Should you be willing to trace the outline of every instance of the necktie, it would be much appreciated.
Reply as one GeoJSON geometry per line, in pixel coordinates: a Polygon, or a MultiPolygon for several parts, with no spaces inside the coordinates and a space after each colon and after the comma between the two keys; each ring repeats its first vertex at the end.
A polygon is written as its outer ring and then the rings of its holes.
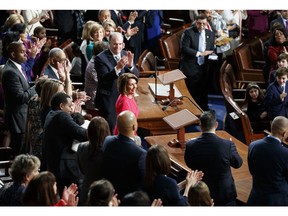
{"type": "Polygon", "coordinates": [[[288,32],[288,18],[286,21],[286,32],[288,32]]]}
{"type": "Polygon", "coordinates": [[[281,86],[281,91],[284,92],[284,85],[281,86]]]}
{"type": "Polygon", "coordinates": [[[114,58],[116,61],[117,63],[120,59],[120,57],[118,55],[115,55],[114,58]]]}
{"type": "Polygon", "coordinates": [[[27,76],[25,71],[23,67],[21,67],[21,70],[22,74],[26,80],[27,82],[27,76]]]}
{"type": "MultiPolygon", "coordinates": [[[[205,45],[205,38],[204,31],[201,31],[199,35],[199,52],[204,52],[206,48],[205,45]]],[[[204,63],[204,56],[199,56],[197,60],[197,61],[199,65],[203,65],[204,63]]]]}

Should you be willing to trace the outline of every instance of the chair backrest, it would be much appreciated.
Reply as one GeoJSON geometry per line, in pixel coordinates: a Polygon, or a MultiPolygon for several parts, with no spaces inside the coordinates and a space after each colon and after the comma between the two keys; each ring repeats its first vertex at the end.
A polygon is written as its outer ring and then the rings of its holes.
{"type": "Polygon", "coordinates": [[[140,56],[137,63],[139,71],[154,71],[155,69],[155,58],[154,54],[147,49],[145,50],[144,50],[142,54],[140,56]]]}
{"type": "Polygon", "coordinates": [[[254,133],[251,124],[251,123],[246,113],[242,111],[240,107],[238,105],[230,96],[226,95],[224,95],[225,100],[225,104],[227,112],[227,115],[225,121],[225,130],[235,137],[248,145],[254,140],[263,138],[265,135],[263,130],[263,133],[255,134],[254,133]]]}
{"type": "Polygon", "coordinates": [[[236,83],[235,75],[234,74],[233,67],[226,61],[228,60],[224,60],[221,66],[220,71],[219,79],[220,85],[221,90],[223,95],[227,95],[233,98],[232,90],[233,88],[237,88],[236,83]]]}
{"type": "Polygon", "coordinates": [[[264,61],[264,45],[261,39],[260,38],[256,38],[248,44],[250,48],[250,50],[251,56],[254,61],[264,61]]]}
{"type": "Polygon", "coordinates": [[[160,38],[159,40],[161,53],[163,57],[164,57],[168,60],[165,63],[165,67],[171,69],[169,70],[177,69],[179,68],[180,56],[181,58],[180,42],[183,31],[184,33],[185,28],[181,28],[180,30],[171,35],[166,35],[160,38]]]}
{"type": "Polygon", "coordinates": [[[5,183],[12,181],[12,179],[9,174],[9,169],[14,159],[14,156],[12,148],[8,147],[0,147],[0,180],[5,183]]]}

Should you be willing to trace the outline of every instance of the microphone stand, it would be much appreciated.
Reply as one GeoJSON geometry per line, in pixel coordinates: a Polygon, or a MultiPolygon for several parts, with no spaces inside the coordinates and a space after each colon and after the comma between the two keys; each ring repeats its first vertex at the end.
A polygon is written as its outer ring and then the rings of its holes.
{"type": "Polygon", "coordinates": [[[165,106],[162,107],[163,112],[164,111],[172,104],[177,100],[183,100],[183,98],[187,98],[190,102],[202,112],[203,112],[203,111],[200,106],[191,99],[189,97],[185,96],[179,96],[181,97],[176,97],[165,106]]]}
{"type": "Polygon", "coordinates": [[[156,56],[154,56],[155,62],[154,60],[154,64],[155,70],[154,68],[155,72],[155,84],[154,99],[154,103],[156,104],[158,103],[157,90],[157,81],[158,77],[157,79],[158,75],[157,64],[157,60],[160,61],[164,61],[162,62],[166,61],[166,58],[160,59],[156,56]]]}

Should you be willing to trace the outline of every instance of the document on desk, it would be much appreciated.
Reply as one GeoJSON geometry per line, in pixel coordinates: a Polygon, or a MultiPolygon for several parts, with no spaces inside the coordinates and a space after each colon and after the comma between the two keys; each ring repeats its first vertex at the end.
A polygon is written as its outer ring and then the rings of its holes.
{"type": "MultiPolygon", "coordinates": [[[[169,96],[170,86],[170,85],[157,84],[157,96],[169,97],[167,96],[169,96]]],[[[181,97],[182,95],[176,86],[174,85],[175,97],[181,97]]],[[[148,83],[150,89],[155,96],[155,84],[153,83],[148,83]]]]}

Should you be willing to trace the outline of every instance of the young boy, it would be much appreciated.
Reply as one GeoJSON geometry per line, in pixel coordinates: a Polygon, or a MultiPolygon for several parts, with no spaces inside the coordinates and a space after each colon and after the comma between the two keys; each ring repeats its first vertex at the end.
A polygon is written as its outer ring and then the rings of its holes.
{"type": "Polygon", "coordinates": [[[288,75],[288,68],[278,68],[275,74],[276,80],[268,86],[266,93],[265,100],[265,104],[267,108],[268,114],[268,116],[271,122],[276,116],[283,116],[288,117],[288,100],[287,96],[288,88],[288,81],[287,83],[288,75]]]}
{"type": "MultiPolygon", "coordinates": [[[[278,69],[281,68],[288,68],[288,54],[286,53],[282,53],[278,56],[277,61],[277,63],[278,69]]],[[[269,84],[274,82],[276,78],[276,74],[275,76],[277,69],[272,71],[271,70],[269,77],[269,84]]]]}

